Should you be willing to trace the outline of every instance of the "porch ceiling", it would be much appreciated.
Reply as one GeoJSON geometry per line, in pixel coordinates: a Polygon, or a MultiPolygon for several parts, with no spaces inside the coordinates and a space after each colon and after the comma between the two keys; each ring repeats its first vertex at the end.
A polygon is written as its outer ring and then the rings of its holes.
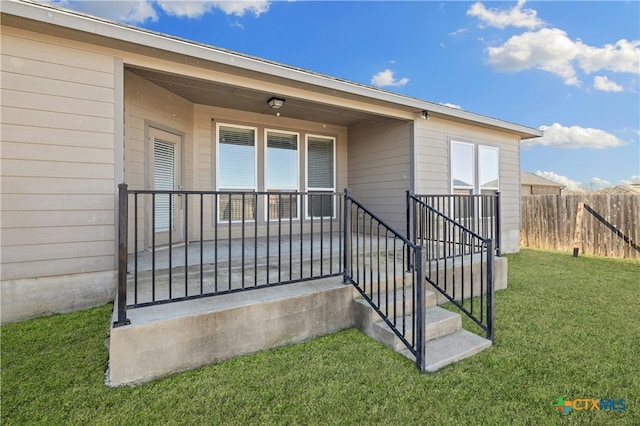
{"type": "Polygon", "coordinates": [[[275,116],[277,112],[286,117],[348,127],[357,123],[378,117],[377,115],[360,111],[335,106],[310,100],[283,96],[276,93],[265,92],[190,77],[134,67],[127,67],[127,69],[141,77],[193,103],[275,116]],[[284,106],[278,110],[271,109],[267,104],[268,99],[274,96],[286,98],[284,106]]]}

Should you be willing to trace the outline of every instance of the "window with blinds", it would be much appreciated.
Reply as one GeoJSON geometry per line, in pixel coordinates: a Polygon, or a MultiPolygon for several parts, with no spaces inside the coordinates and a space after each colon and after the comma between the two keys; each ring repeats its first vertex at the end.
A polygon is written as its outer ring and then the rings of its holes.
{"type": "MultiPolygon", "coordinates": [[[[244,192],[256,190],[256,129],[247,127],[222,125],[218,124],[217,128],[218,138],[217,162],[218,178],[218,187],[220,191],[240,191],[244,192]]],[[[255,220],[256,214],[255,196],[232,195],[230,196],[221,196],[219,203],[219,221],[232,221],[255,220]]]]}
{"type": "MultiPolygon", "coordinates": [[[[175,144],[156,139],[155,138],[153,148],[153,181],[155,190],[173,190],[175,187],[175,144]]],[[[175,229],[175,196],[164,194],[159,194],[155,196],[155,207],[154,226],[155,232],[167,232],[175,229]]]]}
{"type": "MultiPolygon", "coordinates": [[[[323,191],[330,192],[335,192],[335,139],[331,138],[316,136],[307,136],[307,187],[309,192],[323,191]]],[[[311,217],[333,217],[334,213],[333,196],[310,194],[307,203],[307,214],[311,217]]]]}
{"type": "Polygon", "coordinates": [[[274,194],[268,196],[268,219],[286,219],[298,217],[298,197],[290,192],[297,192],[298,188],[299,176],[298,134],[267,130],[265,134],[266,144],[266,189],[270,192],[283,192],[283,194],[274,194]]]}

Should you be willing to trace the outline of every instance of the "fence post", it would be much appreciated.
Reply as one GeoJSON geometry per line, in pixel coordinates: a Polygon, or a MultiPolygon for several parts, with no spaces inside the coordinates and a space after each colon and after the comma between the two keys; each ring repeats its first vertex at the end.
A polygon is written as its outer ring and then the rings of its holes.
{"type": "Polygon", "coordinates": [[[487,252],[486,256],[487,262],[487,288],[486,292],[487,308],[487,339],[494,343],[495,341],[495,304],[494,281],[493,272],[494,266],[493,245],[493,241],[490,239],[485,240],[487,247],[487,252]]]}
{"type": "Polygon", "coordinates": [[[351,220],[350,197],[350,192],[349,188],[344,188],[343,223],[343,245],[344,243],[343,252],[343,283],[347,284],[350,283],[351,277],[351,220]]]}
{"type": "Polygon", "coordinates": [[[130,323],[126,316],[127,271],[127,249],[128,227],[128,184],[122,183],[118,185],[118,277],[118,284],[117,305],[118,313],[117,320],[113,326],[117,327],[126,325],[130,323]]]}
{"type": "Polygon", "coordinates": [[[495,226],[496,234],[495,238],[496,244],[495,251],[496,249],[496,254],[499,258],[501,255],[501,249],[500,245],[501,237],[500,225],[501,221],[500,212],[500,201],[501,197],[500,195],[500,191],[496,191],[495,220],[495,226]]]}
{"type": "Polygon", "coordinates": [[[417,307],[415,311],[417,331],[417,352],[416,363],[421,372],[426,372],[426,305],[425,282],[424,274],[426,270],[426,260],[421,246],[415,246],[415,263],[417,287],[416,300],[417,307]]]}

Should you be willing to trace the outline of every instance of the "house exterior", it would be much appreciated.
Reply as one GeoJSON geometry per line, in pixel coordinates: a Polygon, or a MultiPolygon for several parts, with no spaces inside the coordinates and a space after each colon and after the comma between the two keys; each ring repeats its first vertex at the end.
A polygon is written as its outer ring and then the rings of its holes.
{"type": "Polygon", "coordinates": [[[561,195],[562,191],[565,187],[558,183],[534,174],[522,171],[521,174],[521,193],[523,196],[528,195],[561,195]]]}
{"type": "MultiPolygon", "coordinates": [[[[71,311],[107,303],[115,298],[117,271],[118,184],[126,182],[130,189],[180,189],[206,191],[340,191],[348,186],[353,196],[394,227],[405,229],[405,191],[421,194],[476,194],[501,191],[500,247],[505,254],[519,249],[520,207],[520,140],[542,136],[538,130],[269,61],[144,30],[44,4],[11,0],[0,2],[2,66],[1,169],[2,225],[2,323],[50,313],[71,311]],[[269,101],[283,104],[278,110],[269,106],[269,101]],[[420,118],[426,110],[429,120],[420,118]]],[[[213,223],[233,218],[232,207],[204,205],[204,239],[213,238],[213,223]]],[[[201,238],[194,227],[170,236],[174,244],[201,238]]],[[[178,221],[197,212],[182,212],[172,217],[178,221]]],[[[255,220],[262,226],[270,219],[260,214],[255,220]]],[[[143,245],[148,229],[137,235],[143,245]]]]}

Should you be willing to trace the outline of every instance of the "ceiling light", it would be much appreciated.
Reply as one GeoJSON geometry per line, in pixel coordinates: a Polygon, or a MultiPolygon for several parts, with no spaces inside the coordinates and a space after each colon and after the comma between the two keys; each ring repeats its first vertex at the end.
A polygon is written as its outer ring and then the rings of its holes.
{"type": "Polygon", "coordinates": [[[268,102],[269,106],[273,109],[280,109],[284,105],[285,99],[278,98],[274,97],[273,97],[268,100],[268,102]]]}

